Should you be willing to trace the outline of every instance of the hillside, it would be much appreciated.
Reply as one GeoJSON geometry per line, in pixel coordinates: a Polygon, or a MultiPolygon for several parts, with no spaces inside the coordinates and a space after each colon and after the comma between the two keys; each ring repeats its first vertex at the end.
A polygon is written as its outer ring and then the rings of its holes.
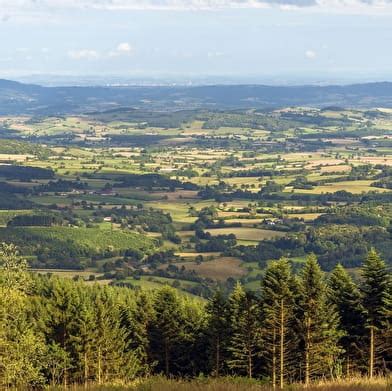
{"type": "Polygon", "coordinates": [[[177,110],[187,108],[213,108],[218,109],[255,107],[260,108],[307,105],[321,107],[336,105],[348,107],[366,107],[389,106],[392,101],[392,83],[372,83],[341,86],[289,86],[243,85],[223,85],[190,87],[180,86],[158,86],[102,87],[98,86],[84,87],[43,87],[36,85],[24,84],[6,80],[0,80],[0,115],[21,114],[44,114],[48,115],[69,113],[81,113],[91,111],[117,108],[123,106],[135,106],[141,108],[152,108],[158,110],[177,110]]]}

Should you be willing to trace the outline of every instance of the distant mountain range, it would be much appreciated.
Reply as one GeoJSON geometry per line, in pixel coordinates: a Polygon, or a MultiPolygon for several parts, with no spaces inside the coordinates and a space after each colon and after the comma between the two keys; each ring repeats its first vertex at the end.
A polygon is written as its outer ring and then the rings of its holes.
{"type": "Polygon", "coordinates": [[[46,87],[0,79],[0,115],[32,114],[39,115],[51,115],[76,114],[114,109],[122,107],[130,107],[155,110],[173,110],[207,108],[211,109],[266,108],[296,106],[310,106],[319,107],[334,106],[363,108],[380,107],[392,107],[392,82],[384,82],[348,85],[340,86],[335,85],[327,86],[278,86],[256,85],[225,85],[188,87],[184,86],[167,86],[103,87],[99,86],[77,87],[46,87]]]}

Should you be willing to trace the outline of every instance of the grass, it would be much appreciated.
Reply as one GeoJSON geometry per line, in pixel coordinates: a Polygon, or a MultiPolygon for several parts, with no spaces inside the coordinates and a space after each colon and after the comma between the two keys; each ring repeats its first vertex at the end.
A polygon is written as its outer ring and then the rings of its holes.
{"type": "Polygon", "coordinates": [[[224,281],[230,277],[237,278],[243,276],[246,272],[241,266],[241,261],[233,257],[222,257],[211,261],[206,261],[199,264],[192,262],[186,262],[177,264],[175,265],[179,267],[184,266],[188,270],[193,270],[199,275],[203,277],[207,277],[218,280],[224,281]]]}
{"type": "Polygon", "coordinates": [[[0,210],[0,226],[6,226],[8,222],[14,218],[16,216],[21,215],[30,214],[33,212],[30,210],[0,210]]]}
{"type": "MultiPolygon", "coordinates": [[[[249,277],[248,288],[260,289],[259,281],[253,281],[262,271],[256,263],[249,264],[222,257],[219,253],[202,253],[205,260],[200,266],[194,262],[196,254],[191,238],[195,235],[191,225],[197,219],[188,212],[191,206],[198,210],[208,206],[218,207],[218,216],[228,223],[241,223],[241,227],[209,230],[213,235],[234,233],[239,245],[255,246],[262,240],[284,235],[284,233],[257,228],[264,218],[275,219],[277,210],[290,218],[303,218],[308,225],[322,213],[328,212],[322,208],[305,209],[295,200],[282,200],[281,204],[274,201],[268,203],[235,198],[225,202],[217,202],[213,199],[201,200],[195,190],[187,190],[147,189],[121,186],[121,175],[129,173],[157,172],[175,178],[179,169],[190,168],[196,172],[196,176],[190,179],[180,177],[180,179],[202,185],[218,184],[220,180],[239,189],[245,185],[255,186],[248,191],[258,191],[269,179],[286,186],[286,193],[318,194],[343,190],[358,194],[368,191],[387,191],[369,186],[375,180],[334,182],[336,178],[345,177],[352,166],[359,166],[367,163],[392,165],[391,144],[378,144],[377,151],[370,150],[352,137],[336,138],[337,126],[315,127],[311,124],[279,131],[280,135],[261,129],[250,129],[246,126],[222,127],[215,129],[203,129],[204,120],[193,120],[179,128],[164,129],[157,127],[137,128],[137,122],[113,117],[108,123],[83,117],[69,116],[65,118],[53,117],[25,123],[29,117],[15,117],[7,119],[11,128],[16,129],[22,135],[53,135],[70,132],[79,137],[84,132],[88,131],[91,137],[99,138],[108,134],[156,134],[177,136],[181,135],[188,140],[192,134],[221,137],[235,135],[242,140],[269,137],[283,140],[284,135],[293,137],[298,130],[317,139],[320,133],[331,132],[331,146],[323,150],[280,153],[262,149],[249,155],[241,147],[231,146],[226,148],[209,145],[196,147],[192,144],[173,144],[144,153],[141,147],[126,146],[98,147],[84,148],[72,144],[67,147],[40,147],[22,142],[16,150],[7,139],[3,143],[0,158],[24,160],[28,155],[36,156],[23,163],[28,166],[54,168],[57,178],[73,181],[79,176],[82,182],[87,182],[90,190],[102,189],[109,182],[119,196],[103,196],[99,194],[60,196],[54,193],[36,194],[21,197],[38,204],[35,208],[56,204],[61,207],[72,207],[72,212],[79,218],[92,218],[98,207],[108,211],[114,206],[142,204],[146,209],[150,207],[170,214],[182,243],[178,245],[165,240],[160,249],[173,248],[177,255],[181,255],[181,262],[188,270],[195,269],[199,275],[223,281],[228,277],[249,277]],[[322,181],[323,185],[310,190],[293,189],[288,185],[297,177],[303,174],[311,181],[322,181]],[[260,177],[254,173],[249,177],[230,177],[231,173],[248,169],[260,170],[269,169],[280,171],[279,175],[260,177]],[[221,160],[232,154],[242,165],[231,165],[221,160]],[[95,209],[84,210],[81,201],[93,204],[95,209]],[[221,176],[215,172],[215,166],[225,175],[221,176]],[[256,212],[258,207],[262,207],[262,213],[256,212]]],[[[94,225],[98,231],[80,229],[51,236],[47,233],[24,230],[20,246],[31,247],[42,241],[52,248],[57,244],[63,250],[70,246],[99,250],[110,247],[121,250],[137,243],[128,236],[117,236],[123,230],[118,225],[111,233],[111,223],[94,225]]],[[[376,121],[379,130],[373,133],[380,143],[392,127],[392,122],[388,117],[376,121]]],[[[149,280],[133,280],[133,285],[154,288],[173,281],[149,280]]],[[[46,181],[28,181],[6,180],[10,184],[28,189],[46,181]]],[[[6,225],[10,218],[22,211],[5,211],[0,212],[0,227],[6,225]]],[[[330,110],[319,115],[330,118],[340,118],[343,112],[330,110]]],[[[343,114],[363,120],[362,112],[345,111],[343,114]]],[[[150,244],[155,236],[149,233],[140,235],[141,241],[145,236],[150,244]]],[[[295,268],[301,268],[302,259],[292,259],[295,268]]],[[[356,125],[346,127],[355,134],[356,125]]],[[[0,228],[0,238],[4,235],[5,228],[0,228]]]]}
{"type": "Polygon", "coordinates": [[[333,193],[338,191],[342,191],[342,190],[350,192],[354,194],[359,194],[363,192],[375,191],[376,192],[382,192],[389,191],[388,189],[384,189],[373,187],[371,187],[373,180],[358,180],[354,181],[349,181],[337,182],[329,184],[318,186],[311,190],[295,189],[294,192],[297,193],[308,193],[312,194],[333,193]]]}
{"type": "Polygon", "coordinates": [[[190,281],[172,278],[168,278],[156,276],[141,276],[138,280],[132,277],[128,277],[120,282],[125,283],[130,283],[133,287],[137,287],[147,291],[161,289],[162,287],[167,285],[172,286],[176,280],[179,284],[176,288],[179,293],[188,297],[200,299],[200,297],[193,295],[185,290],[196,286],[197,283],[190,281]]]}
{"type": "Polygon", "coordinates": [[[97,277],[101,276],[103,274],[92,271],[86,270],[85,271],[79,270],[73,270],[53,269],[29,269],[33,272],[40,274],[44,274],[44,275],[49,273],[56,276],[66,278],[73,278],[77,276],[86,279],[93,275],[97,277]]]}
{"type": "Polygon", "coordinates": [[[234,234],[238,240],[252,241],[257,241],[279,237],[284,236],[284,233],[276,231],[253,228],[239,227],[235,227],[233,228],[219,228],[207,229],[206,231],[210,233],[212,236],[234,234]]]}
{"type": "Polygon", "coordinates": [[[83,250],[99,252],[104,251],[109,248],[113,248],[117,250],[137,249],[146,252],[153,249],[155,245],[153,241],[145,236],[137,233],[131,232],[93,228],[50,227],[13,227],[11,228],[0,228],[0,240],[17,244],[22,248],[25,246],[44,246],[56,248],[75,246],[83,250]]]}
{"type": "MultiPolygon", "coordinates": [[[[271,391],[275,389],[265,383],[243,378],[236,378],[232,377],[215,379],[213,378],[202,378],[190,380],[182,380],[166,379],[162,377],[151,377],[153,378],[137,380],[128,385],[107,385],[99,386],[89,385],[87,389],[91,391],[119,391],[123,390],[136,391],[271,391]]],[[[387,391],[392,389],[391,380],[384,378],[376,379],[371,381],[359,378],[357,379],[340,380],[333,382],[323,382],[311,384],[307,387],[301,384],[296,384],[285,387],[285,390],[299,391],[303,390],[310,391],[387,391]]],[[[80,391],[86,388],[81,386],[70,386],[70,390],[80,391]]],[[[49,390],[61,389],[61,388],[49,388],[49,390]]]]}

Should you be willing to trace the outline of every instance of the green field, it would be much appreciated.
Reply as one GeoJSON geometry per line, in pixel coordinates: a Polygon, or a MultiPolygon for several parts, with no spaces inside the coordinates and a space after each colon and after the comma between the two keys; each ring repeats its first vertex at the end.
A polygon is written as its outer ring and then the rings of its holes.
{"type": "Polygon", "coordinates": [[[392,167],[392,149],[388,141],[392,128],[392,113],[387,110],[374,112],[370,118],[366,110],[319,110],[300,107],[263,111],[215,112],[175,113],[162,117],[156,113],[144,113],[145,119],[133,118],[134,113],[101,113],[96,115],[32,118],[28,116],[8,117],[2,121],[16,133],[13,143],[0,142],[0,158],[31,168],[53,169],[53,178],[4,175],[0,182],[0,239],[18,244],[33,266],[40,269],[69,270],[82,273],[97,273],[105,283],[130,281],[134,287],[144,285],[151,287],[179,280],[182,289],[207,287],[212,290],[217,283],[226,285],[231,278],[241,280],[249,289],[259,289],[261,274],[270,260],[282,256],[292,259],[295,270],[299,271],[307,253],[315,249],[324,268],[328,269],[340,260],[354,270],[360,263],[368,246],[373,245],[390,261],[388,230],[391,214],[389,207],[392,187],[388,167],[392,167]],[[5,229],[6,225],[21,215],[33,215],[54,214],[62,220],[60,226],[42,227],[33,223],[5,229]],[[341,235],[331,236],[329,227],[346,226],[341,235]],[[140,182],[131,178],[154,175],[156,180],[140,182]],[[24,138],[33,136],[46,142],[31,144],[24,138]],[[235,235],[234,243],[222,243],[224,235],[235,235]],[[375,228],[371,234],[357,226],[375,228]],[[212,238],[203,237],[201,232],[211,234],[212,238]],[[203,216],[210,209],[211,216],[203,216]]]}

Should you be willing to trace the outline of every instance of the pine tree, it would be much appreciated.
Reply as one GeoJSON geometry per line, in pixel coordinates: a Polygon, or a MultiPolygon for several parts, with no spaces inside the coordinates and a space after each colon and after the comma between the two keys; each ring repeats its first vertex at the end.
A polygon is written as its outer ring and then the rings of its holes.
{"type": "Polygon", "coordinates": [[[363,283],[361,287],[363,298],[363,306],[365,310],[366,325],[369,333],[368,362],[368,376],[372,378],[378,365],[382,358],[382,354],[386,348],[384,335],[385,336],[388,330],[388,317],[390,320],[390,314],[392,303],[390,293],[390,289],[391,280],[384,261],[379,256],[375,250],[371,248],[362,268],[363,283]]]}
{"type": "Polygon", "coordinates": [[[285,259],[269,263],[262,284],[262,301],[263,329],[264,355],[267,360],[273,387],[278,383],[280,388],[283,389],[285,380],[292,355],[292,350],[296,349],[295,342],[295,337],[292,331],[294,320],[294,309],[295,305],[294,298],[294,281],[289,262],[285,259]]]}
{"type": "Polygon", "coordinates": [[[183,318],[180,338],[178,343],[176,363],[177,373],[182,376],[196,376],[201,372],[206,373],[208,369],[208,357],[204,332],[206,327],[207,319],[205,308],[205,305],[198,300],[186,296],[182,298],[182,318],[183,318]]]}
{"type": "Polygon", "coordinates": [[[211,354],[210,359],[212,366],[214,376],[220,376],[225,360],[227,353],[228,332],[230,323],[228,317],[228,303],[221,290],[217,290],[207,305],[206,309],[208,316],[208,323],[207,330],[210,354],[211,354]]]}
{"type": "Polygon", "coordinates": [[[230,354],[227,363],[230,368],[240,375],[245,375],[250,378],[253,378],[254,362],[255,358],[260,354],[260,318],[259,303],[253,294],[244,290],[240,283],[237,284],[229,298],[230,326],[230,337],[228,349],[230,354]]]}
{"type": "Polygon", "coordinates": [[[361,364],[360,347],[364,332],[364,325],[363,308],[361,304],[361,295],[359,289],[342,265],[338,264],[332,272],[328,280],[328,297],[331,304],[335,306],[339,314],[340,320],[340,327],[344,334],[339,342],[344,350],[344,355],[346,374],[348,377],[351,371],[359,369],[361,364]]]}
{"type": "Polygon", "coordinates": [[[151,366],[149,362],[150,351],[149,330],[154,316],[153,303],[153,298],[151,293],[144,291],[139,291],[134,295],[126,294],[122,302],[121,319],[122,325],[127,330],[128,340],[128,349],[136,354],[139,360],[143,374],[148,374],[151,370],[151,366]]]}
{"type": "Polygon", "coordinates": [[[309,255],[301,274],[300,284],[299,311],[298,315],[300,335],[303,345],[304,376],[305,384],[308,385],[314,376],[325,376],[329,373],[331,377],[334,376],[336,360],[341,352],[341,348],[337,345],[342,333],[338,331],[339,320],[337,312],[334,306],[327,303],[326,285],[323,278],[323,274],[314,255],[309,255]]]}
{"type": "Polygon", "coordinates": [[[212,371],[213,375],[217,377],[220,376],[223,370],[223,366],[226,359],[227,354],[228,332],[230,323],[228,317],[228,303],[221,290],[217,290],[206,306],[207,315],[208,317],[207,330],[207,334],[212,371]]]}
{"type": "Polygon", "coordinates": [[[162,371],[166,376],[177,373],[175,367],[178,349],[178,346],[182,338],[183,330],[183,320],[182,305],[176,290],[167,286],[157,291],[156,291],[153,304],[154,312],[154,317],[149,331],[151,347],[151,360],[157,363],[156,367],[158,371],[162,371]]]}
{"type": "Polygon", "coordinates": [[[390,272],[389,274],[389,287],[387,295],[385,302],[386,302],[386,312],[385,331],[385,335],[386,347],[384,356],[386,365],[388,365],[388,371],[392,371],[392,277],[390,272]]]}
{"type": "Polygon", "coordinates": [[[95,361],[96,365],[95,369],[96,377],[96,381],[101,384],[121,379],[126,380],[133,380],[140,371],[140,363],[136,355],[128,349],[128,331],[121,325],[121,309],[114,291],[110,288],[103,288],[98,291],[94,301],[97,310],[96,321],[97,336],[95,342],[95,361]]]}
{"type": "Polygon", "coordinates": [[[75,363],[74,372],[79,381],[82,381],[86,387],[88,383],[93,377],[94,358],[95,342],[97,338],[98,331],[96,322],[97,320],[95,304],[91,297],[90,290],[82,288],[78,290],[80,299],[75,312],[75,316],[71,321],[69,325],[70,331],[70,342],[72,343],[76,358],[75,363]]]}
{"type": "Polygon", "coordinates": [[[78,366],[77,348],[75,350],[75,342],[73,339],[74,320],[78,315],[78,309],[80,305],[80,300],[79,293],[77,289],[77,283],[69,280],[54,277],[47,280],[47,284],[42,293],[44,300],[44,306],[42,309],[45,314],[45,329],[46,338],[54,343],[58,344],[65,352],[65,356],[69,358],[69,366],[66,366],[63,374],[63,385],[66,386],[72,381],[79,380],[73,378],[73,374],[70,369],[78,366]]]}

